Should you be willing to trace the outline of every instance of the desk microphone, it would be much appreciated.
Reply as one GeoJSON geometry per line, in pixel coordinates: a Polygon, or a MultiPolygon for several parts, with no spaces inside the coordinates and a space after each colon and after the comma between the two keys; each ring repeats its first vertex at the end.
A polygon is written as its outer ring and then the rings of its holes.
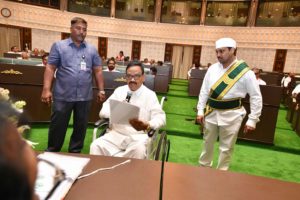
{"type": "Polygon", "coordinates": [[[132,95],[132,92],[130,91],[128,91],[127,94],[125,101],[129,103],[132,95]]]}

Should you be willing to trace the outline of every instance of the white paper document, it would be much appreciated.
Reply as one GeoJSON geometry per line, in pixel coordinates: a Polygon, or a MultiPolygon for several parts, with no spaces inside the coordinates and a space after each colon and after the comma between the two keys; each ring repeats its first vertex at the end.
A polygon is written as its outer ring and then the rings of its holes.
{"type": "MultiPolygon", "coordinates": [[[[50,198],[52,200],[58,200],[63,199],[71,187],[74,182],[77,178],[82,172],[83,168],[86,166],[90,159],[86,158],[71,156],[64,155],[53,153],[46,152],[37,156],[39,158],[48,161],[55,165],[59,168],[64,171],[65,175],[65,179],[59,184],[50,198]]],[[[35,192],[38,196],[40,200],[45,199],[55,184],[53,180],[56,173],[56,171],[54,167],[44,162],[39,162],[38,167],[38,174],[37,179],[35,185],[35,192]]]]}
{"type": "Polygon", "coordinates": [[[110,101],[110,123],[115,124],[129,124],[129,120],[135,118],[139,118],[139,116],[140,108],[134,105],[124,102],[112,99],[110,101]]]}

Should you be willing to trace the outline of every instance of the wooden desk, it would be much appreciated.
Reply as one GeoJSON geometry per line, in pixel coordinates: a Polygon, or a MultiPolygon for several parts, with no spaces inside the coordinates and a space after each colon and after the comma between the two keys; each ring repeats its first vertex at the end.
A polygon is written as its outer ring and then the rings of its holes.
{"type": "Polygon", "coordinates": [[[286,199],[291,200],[300,200],[300,184],[282,181],[261,177],[219,170],[208,168],[190,166],[171,163],[166,163],[165,167],[163,200],[197,200],[201,199],[212,200],[280,200],[286,199]]]}
{"type": "MultiPolygon", "coordinates": [[[[218,170],[209,168],[191,166],[173,163],[165,163],[164,179],[163,200],[197,200],[201,199],[212,200],[269,200],[280,200],[284,199],[293,200],[298,200],[300,197],[300,184],[244,174],[218,170]]],[[[154,200],[159,199],[159,189],[161,162],[157,161],[142,160],[132,159],[130,163],[116,168],[112,170],[100,172],[89,177],[76,181],[67,195],[65,200],[90,199],[113,200],[154,200]]],[[[91,159],[83,173],[86,173],[102,167],[109,167],[127,160],[124,158],[118,158],[101,156],[79,155],[85,157],[90,157],[91,159]]]]}
{"type": "MultiPolygon", "coordinates": [[[[130,163],[118,167],[112,170],[105,171],[96,173],[95,175],[76,181],[64,200],[80,200],[84,199],[89,200],[99,199],[104,200],[154,200],[159,199],[159,194],[160,172],[161,162],[146,160],[131,159],[130,163]]],[[[122,158],[86,155],[83,157],[90,157],[91,159],[87,166],[84,170],[83,174],[93,171],[99,168],[109,167],[127,160],[126,158],[122,158]]]]}

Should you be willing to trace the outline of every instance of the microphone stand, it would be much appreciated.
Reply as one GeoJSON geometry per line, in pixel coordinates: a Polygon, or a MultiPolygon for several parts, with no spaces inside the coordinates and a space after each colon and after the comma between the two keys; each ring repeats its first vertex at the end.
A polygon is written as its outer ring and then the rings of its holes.
{"type": "MultiPolygon", "coordinates": [[[[166,157],[166,148],[161,149],[163,150],[162,155],[162,162],[161,169],[160,184],[159,199],[160,200],[164,199],[163,198],[163,183],[164,169],[164,165],[166,157]]],[[[167,145],[167,140],[165,139],[163,143],[163,146],[166,147],[167,145]]]]}

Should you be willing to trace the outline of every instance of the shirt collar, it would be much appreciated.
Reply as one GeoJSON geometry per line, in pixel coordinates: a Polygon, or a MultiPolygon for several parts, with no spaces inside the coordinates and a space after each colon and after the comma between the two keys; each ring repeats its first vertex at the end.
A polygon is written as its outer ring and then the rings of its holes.
{"type": "MultiPolygon", "coordinates": [[[[68,45],[73,45],[71,44],[75,45],[75,44],[70,36],[67,40],[68,45]]],[[[80,47],[86,47],[86,41],[84,40],[80,45],[80,47]]]]}
{"type": "MultiPolygon", "coordinates": [[[[142,94],[142,90],[143,91],[145,86],[142,84],[140,88],[139,87],[136,91],[132,91],[132,94],[136,96],[140,96],[142,94]]],[[[130,91],[129,87],[128,88],[130,91]]]]}

